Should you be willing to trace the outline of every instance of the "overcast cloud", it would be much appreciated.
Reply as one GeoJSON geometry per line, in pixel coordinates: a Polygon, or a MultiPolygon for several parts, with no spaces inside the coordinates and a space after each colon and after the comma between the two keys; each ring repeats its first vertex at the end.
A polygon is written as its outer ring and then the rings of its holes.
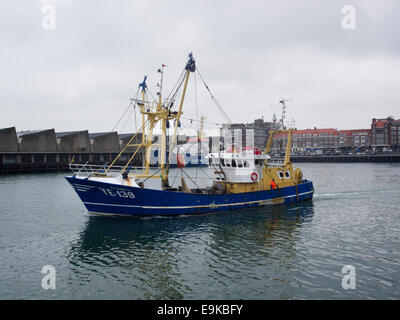
{"type": "MultiPolygon", "coordinates": [[[[166,93],[172,87],[185,65],[188,53],[192,51],[200,72],[224,109],[234,122],[251,122],[256,118],[271,119],[274,112],[279,116],[280,110],[276,104],[281,97],[292,98],[287,111],[288,120],[295,119],[297,128],[332,127],[340,129],[355,128],[369,128],[373,117],[400,116],[400,44],[398,40],[400,27],[400,2],[395,0],[329,1],[304,0],[190,1],[67,1],[27,1],[1,0],[0,5],[0,128],[15,126],[19,130],[54,128],[58,131],[85,130],[95,132],[111,130],[128,105],[144,75],[149,75],[148,83],[153,92],[159,79],[156,70],[162,64],[168,65],[165,76],[166,93]],[[56,11],[56,28],[51,30],[42,29],[42,5],[53,5],[56,11]],[[342,29],[343,5],[353,5],[356,11],[356,28],[348,30],[342,29]]],[[[220,122],[224,120],[196,77],[199,115],[205,115],[209,121],[220,122]]],[[[184,109],[186,117],[195,117],[194,76],[184,109]]],[[[124,131],[134,131],[134,125],[132,120],[124,131]]]]}

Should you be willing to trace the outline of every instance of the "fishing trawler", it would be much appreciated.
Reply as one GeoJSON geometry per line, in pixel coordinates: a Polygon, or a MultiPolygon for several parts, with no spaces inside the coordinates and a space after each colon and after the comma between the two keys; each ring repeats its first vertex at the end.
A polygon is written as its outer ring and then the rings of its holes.
{"type": "MultiPolygon", "coordinates": [[[[289,129],[270,130],[267,145],[264,153],[253,147],[237,146],[208,153],[206,157],[210,169],[214,176],[210,178],[210,185],[202,187],[189,188],[183,175],[181,177],[180,185],[175,187],[171,186],[169,176],[173,154],[176,149],[177,131],[182,117],[184,100],[190,74],[198,70],[193,55],[189,53],[189,59],[178,82],[177,89],[166,99],[162,101],[161,90],[157,93],[158,101],[149,102],[146,96],[147,89],[146,78],[139,86],[142,95],[141,99],[134,99],[140,110],[142,117],[142,126],[111,163],[99,168],[94,168],[88,164],[80,165],[71,162],[70,167],[73,171],[73,175],[65,177],[74,189],[89,213],[130,216],[169,216],[205,213],[273,205],[296,203],[313,199],[313,182],[303,179],[302,170],[293,168],[290,158],[293,130],[289,129]],[[161,138],[159,144],[161,161],[158,170],[150,167],[150,157],[153,131],[158,123],[161,128],[161,138]],[[287,134],[287,142],[284,159],[272,159],[269,155],[274,137],[278,134],[287,134]],[[136,147],[136,150],[123,167],[116,165],[128,147],[136,147]],[[141,170],[132,166],[132,161],[140,149],[144,150],[144,162],[141,170]],[[171,138],[166,132],[170,121],[176,124],[171,138]],[[178,108],[174,109],[178,91],[181,87],[182,91],[178,108]],[[139,144],[136,138],[140,131],[142,139],[139,144]]],[[[177,152],[176,156],[178,169],[184,171],[181,155],[177,152]]],[[[208,91],[208,86],[203,81],[208,91]]]]}

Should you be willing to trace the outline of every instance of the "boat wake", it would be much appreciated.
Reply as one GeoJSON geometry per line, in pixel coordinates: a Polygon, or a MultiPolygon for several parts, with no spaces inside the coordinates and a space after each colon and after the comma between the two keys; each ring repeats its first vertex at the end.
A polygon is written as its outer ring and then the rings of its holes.
{"type": "Polygon", "coordinates": [[[400,190],[398,189],[389,189],[385,190],[368,190],[346,191],[337,192],[317,193],[317,191],[314,195],[314,201],[327,200],[332,200],[346,198],[361,198],[368,197],[372,194],[389,194],[391,193],[396,194],[400,194],[400,190]]]}

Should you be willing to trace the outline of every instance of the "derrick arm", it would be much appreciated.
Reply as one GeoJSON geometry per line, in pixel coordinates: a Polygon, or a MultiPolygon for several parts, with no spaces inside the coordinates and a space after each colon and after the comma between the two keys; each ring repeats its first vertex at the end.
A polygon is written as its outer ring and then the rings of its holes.
{"type": "Polygon", "coordinates": [[[290,164],[290,160],[291,150],[292,142],[293,130],[291,129],[289,130],[288,131],[288,136],[286,149],[284,163],[285,166],[289,164],[290,164]]]}
{"type": "Polygon", "coordinates": [[[193,58],[192,54],[189,54],[189,60],[185,68],[186,69],[185,80],[181,99],[176,119],[176,126],[175,126],[171,144],[169,150],[168,160],[166,166],[165,171],[162,182],[164,186],[168,186],[169,184],[168,180],[168,176],[170,168],[170,161],[173,147],[176,141],[177,128],[179,127],[179,123],[182,112],[182,109],[188,83],[190,72],[194,72],[196,67],[195,66],[195,61],[193,58]]]}
{"type": "MultiPolygon", "coordinates": [[[[276,133],[276,131],[274,130],[270,130],[269,135],[268,141],[267,144],[265,151],[265,154],[269,154],[271,150],[272,144],[273,139],[276,133]]],[[[265,159],[265,164],[267,164],[268,160],[269,159],[265,159]]]]}

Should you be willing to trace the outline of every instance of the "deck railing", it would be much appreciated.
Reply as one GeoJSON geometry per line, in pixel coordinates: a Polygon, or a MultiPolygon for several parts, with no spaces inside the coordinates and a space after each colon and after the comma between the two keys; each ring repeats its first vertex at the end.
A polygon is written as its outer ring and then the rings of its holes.
{"type": "MultiPolygon", "coordinates": [[[[85,164],[77,163],[70,163],[69,166],[70,170],[76,175],[85,176],[90,176],[96,174],[100,174],[105,173],[108,164],[103,165],[99,165],[89,164],[87,161],[85,164]]],[[[124,166],[118,166],[114,165],[113,167],[108,170],[107,174],[110,176],[121,174],[122,170],[123,170],[124,166]]],[[[136,173],[138,174],[142,172],[143,172],[144,167],[135,167],[130,169],[130,172],[134,174],[136,173]]]]}
{"type": "Polygon", "coordinates": [[[275,157],[277,158],[272,158],[268,160],[267,165],[273,167],[280,167],[284,165],[284,160],[283,156],[282,158],[275,157]]]}

